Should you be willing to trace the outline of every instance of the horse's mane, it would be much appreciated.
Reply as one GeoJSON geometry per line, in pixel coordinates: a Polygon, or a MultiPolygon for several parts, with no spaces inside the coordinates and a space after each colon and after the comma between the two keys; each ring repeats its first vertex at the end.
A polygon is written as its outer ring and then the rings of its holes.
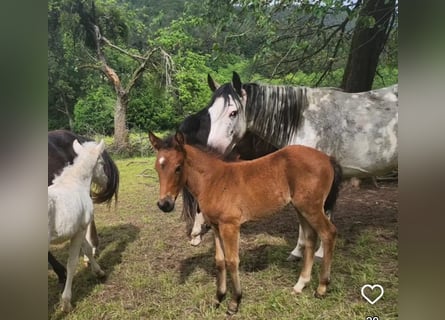
{"type": "MultiPolygon", "coordinates": [[[[67,130],[56,130],[48,132],[48,157],[63,157],[70,165],[76,156],[72,146],[74,140],[77,139],[81,144],[88,141],[93,141],[93,139],[79,135],[67,130]]],[[[119,170],[109,154],[104,150],[102,153],[102,157],[104,161],[104,171],[108,178],[107,185],[105,188],[101,188],[100,186],[93,184],[91,192],[91,196],[94,203],[106,203],[110,205],[114,195],[115,201],[117,204],[119,187],[119,170]]],[[[49,166],[49,175],[53,177],[64,167],[58,168],[49,166]]]]}
{"type": "Polygon", "coordinates": [[[288,144],[289,140],[297,129],[300,123],[301,113],[308,107],[307,91],[306,87],[281,86],[273,85],[262,85],[254,83],[247,83],[242,85],[247,93],[247,101],[245,113],[248,122],[254,122],[260,136],[268,137],[270,141],[275,141],[278,147],[288,144]]]}

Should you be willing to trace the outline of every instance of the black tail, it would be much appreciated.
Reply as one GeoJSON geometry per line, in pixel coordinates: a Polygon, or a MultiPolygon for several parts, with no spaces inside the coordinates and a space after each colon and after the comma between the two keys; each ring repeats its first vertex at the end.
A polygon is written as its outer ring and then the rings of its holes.
{"type": "Polygon", "coordinates": [[[108,178],[107,185],[104,189],[100,187],[95,185],[91,192],[91,196],[95,204],[96,203],[107,203],[110,207],[113,196],[115,197],[115,206],[118,200],[119,182],[119,171],[115,163],[112,159],[110,155],[104,150],[102,154],[102,157],[104,161],[104,171],[108,178]]]}
{"type": "Polygon", "coordinates": [[[191,193],[190,193],[188,189],[184,187],[182,191],[183,201],[182,218],[185,220],[186,224],[186,228],[187,236],[190,236],[193,228],[196,212],[197,214],[198,207],[198,203],[191,193]]]}
{"type": "Polygon", "coordinates": [[[325,212],[332,211],[335,205],[338,195],[342,178],[342,169],[341,167],[335,159],[335,158],[331,157],[330,159],[334,172],[334,179],[329,193],[325,202],[324,207],[325,212]]]}

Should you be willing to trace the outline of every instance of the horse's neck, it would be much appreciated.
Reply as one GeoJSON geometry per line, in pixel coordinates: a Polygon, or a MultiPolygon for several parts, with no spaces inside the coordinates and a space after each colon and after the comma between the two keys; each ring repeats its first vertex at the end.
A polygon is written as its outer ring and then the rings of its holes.
{"type": "Polygon", "coordinates": [[[187,155],[185,168],[187,176],[186,180],[186,184],[191,193],[196,197],[203,193],[208,189],[212,182],[216,180],[223,172],[223,168],[224,162],[202,151],[190,146],[186,146],[186,151],[187,155]]]}
{"type": "Polygon", "coordinates": [[[92,179],[93,169],[89,170],[85,170],[84,166],[85,164],[81,162],[74,162],[73,164],[68,166],[62,171],[61,175],[56,177],[54,180],[54,184],[58,183],[62,183],[68,181],[72,181],[85,186],[90,186],[92,179]]]}
{"type": "Polygon", "coordinates": [[[245,87],[248,93],[247,102],[245,109],[247,125],[247,129],[262,138],[276,147],[280,148],[288,144],[290,138],[295,134],[300,123],[301,113],[308,107],[307,92],[310,88],[304,87],[280,86],[255,85],[245,87]]]}

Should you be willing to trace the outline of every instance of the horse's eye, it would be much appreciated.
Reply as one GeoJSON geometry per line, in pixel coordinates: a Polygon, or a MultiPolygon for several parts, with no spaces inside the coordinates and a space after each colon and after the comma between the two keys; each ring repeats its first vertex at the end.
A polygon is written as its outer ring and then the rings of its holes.
{"type": "Polygon", "coordinates": [[[236,110],[232,111],[229,115],[230,118],[235,118],[237,116],[238,112],[239,111],[236,110]]]}
{"type": "Polygon", "coordinates": [[[175,174],[180,174],[181,170],[181,166],[179,164],[175,169],[175,174]]]}

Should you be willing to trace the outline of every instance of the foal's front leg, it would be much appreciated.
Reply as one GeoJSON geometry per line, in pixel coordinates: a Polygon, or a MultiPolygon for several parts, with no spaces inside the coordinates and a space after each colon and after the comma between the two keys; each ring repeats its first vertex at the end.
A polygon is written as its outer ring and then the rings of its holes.
{"type": "Polygon", "coordinates": [[[239,274],[239,246],[240,226],[232,224],[220,224],[219,228],[220,236],[221,240],[222,240],[226,266],[229,271],[231,275],[232,284],[233,288],[232,298],[229,304],[227,312],[230,315],[234,314],[238,311],[239,305],[241,301],[242,295],[242,291],[240,283],[239,274]]]}
{"type": "Polygon", "coordinates": [[[218,307],[225,297],[227,289],[226,284],[226,269],[224,251],[223,252],[222,242],[217,225],[212,227],[214,235],[215,245],[215,261],[217,272],[217,286],[216,297],[217,301],[215,306],[218,307]]]}

